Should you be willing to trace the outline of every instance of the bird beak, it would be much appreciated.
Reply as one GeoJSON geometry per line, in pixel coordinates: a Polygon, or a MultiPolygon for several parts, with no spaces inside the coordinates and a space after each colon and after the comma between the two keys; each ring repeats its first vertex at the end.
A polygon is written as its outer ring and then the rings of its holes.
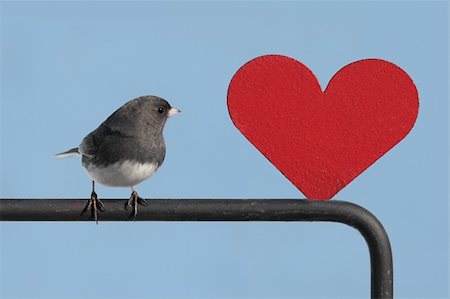
{"type": "Polygon", "coordinates": [[[168,115],[169,117],[177,114],[180,112],[182,112],[178,109],[173,107],[168,111],[168,115]]]}

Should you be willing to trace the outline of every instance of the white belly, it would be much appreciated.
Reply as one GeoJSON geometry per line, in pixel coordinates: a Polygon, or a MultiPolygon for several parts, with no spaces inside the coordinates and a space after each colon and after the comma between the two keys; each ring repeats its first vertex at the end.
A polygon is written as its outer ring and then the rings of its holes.
{"type": "Polygon", "coordinates": [[[94,181],[106,186],[115,187],[133,187],[151,176],[156,172],[158,168],[157,164],[151,163],[141,163],[128,160],[124,162],[117,162],[106,167],[90,167],[86,168],[87,173],[94,181]]]}

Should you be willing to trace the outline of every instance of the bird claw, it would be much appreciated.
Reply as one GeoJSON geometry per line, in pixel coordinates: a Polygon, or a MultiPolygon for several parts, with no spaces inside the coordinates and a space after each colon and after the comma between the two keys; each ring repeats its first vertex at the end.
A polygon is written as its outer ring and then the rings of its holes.
{"type": "Polygon", "coordinates": [[[137,200],[138,204],[143,206],[147,206],[147,203],[145,199],[138,196],[137,200]]]}
{"type": "Polygon", "coordinates": [[[98,219],[97,210],[104,212],[105,210],[104,204],[98,199],[97,194],[93,191],[91,194],[91,198],[87,201],[85,206],[81,213],[81,216],[87,212],[89,209],[91,213],[91,218],[93,218],[98,225],[98,219]]]}
{"type": "Polygon", "coordinates": [[[97,206],[98,210],[102,211],[100,212],[105,212],[105,208],[103,203],[99,200],[97,198],[97,206]]]}
{"type": "Polygon", "coordinates": [[[125,210],[128,210],[128,207],[132,207],[133,209],[132,213],[130,214],[129,218],[133,218],[133,220],[135,220],[137,215],[138,205],[147,206],[147,204],[146,200],[138,196],[137,192],[133,190],[129,199],[125,204],[125,210]]]}

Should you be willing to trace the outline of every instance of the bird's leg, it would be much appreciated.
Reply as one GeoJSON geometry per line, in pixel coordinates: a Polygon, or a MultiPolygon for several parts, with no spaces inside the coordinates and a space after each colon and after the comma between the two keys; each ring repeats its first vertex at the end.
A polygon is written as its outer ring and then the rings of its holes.
{"type": "Polygon", "coordinates": [[[99,210],[103,213],[105,211],[104,204],[99,200],[95,191],[95,183],[96,182],[92,181],[92,190],[91,197],[87,202],[85,208],[82,210],[81,215],[82,215],[89,210],[91,211],[91,216],[95,221],[98,225],[98,221],[97,210],[99,210]]]}
{"type": "Polygon", "coordinates": [[[126,203],[125,206],[125,210],[127,210],[129,206],[133,208],[133,212],[130,214],[130,218],[134,218],[132,219],[135,220],[137,215],[137,209],[138,205],[148,206],[147,205],[146,200],[138,196],[138,193],[134,190],[133,186],[131,189],[132,191],[131,195],[129,199],[126,203]]]}

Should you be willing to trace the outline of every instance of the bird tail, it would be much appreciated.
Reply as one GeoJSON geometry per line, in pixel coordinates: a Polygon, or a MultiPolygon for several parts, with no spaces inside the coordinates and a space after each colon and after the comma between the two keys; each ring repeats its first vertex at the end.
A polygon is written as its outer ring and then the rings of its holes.
{"type": "Polygon", "coordinates": [[[78,148],[78,147],[69,150],[65,152],[59,153],[52,156],[55,158],[63,158],[75,156],[80,154],[78,148]]]}

